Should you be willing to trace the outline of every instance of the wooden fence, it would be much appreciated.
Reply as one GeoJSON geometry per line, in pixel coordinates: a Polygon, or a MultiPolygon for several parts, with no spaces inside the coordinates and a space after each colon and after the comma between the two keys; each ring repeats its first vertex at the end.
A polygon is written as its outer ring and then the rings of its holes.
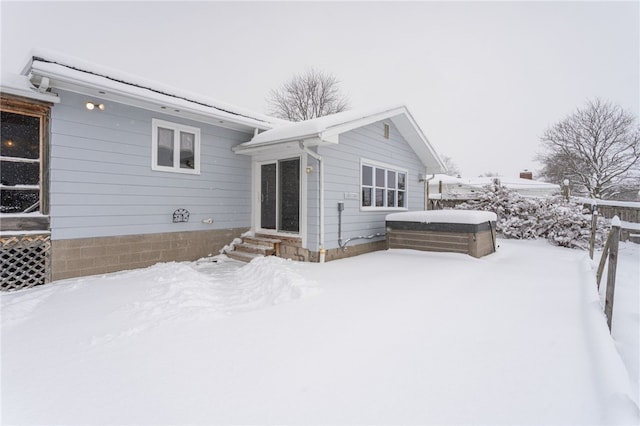
{"type": "MultiPolygon", "coordinates": [[[[620,219],[616,216],[612,220],[612,228],[606,241],[596,274],[597,288],[600,289],[600,283],[604,272],[605,264],[607,264],[607,279],[605,305],[605,314],[607,318],[607,324],[611,332],[614,299],[616,276],[619,243],[621,230],[620,219]]],[[[589,252],[593,257],[593,248],[589,252]]]]}
{"type": "MultiPolygon", "coordinates": [[[[636,207],[626,206],[614,206],[602,205],[598,204],[597,208],[600,215],[608,219],[610,219],[616,216],[622,221],[627,222],[636,223],[640,223],[640,208],[636,207]]],[[[589,207],[589,206],[585,204],[585,207],[589,207]]]]}

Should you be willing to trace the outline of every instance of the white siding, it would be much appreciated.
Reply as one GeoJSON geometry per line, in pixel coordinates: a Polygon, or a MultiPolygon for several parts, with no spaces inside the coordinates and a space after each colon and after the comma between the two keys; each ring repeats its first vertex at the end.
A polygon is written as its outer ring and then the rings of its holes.
{"type": "Polygon", "coordinates": [[[68,92],[60,92],[62,103],[53,106],[51,124],[51,203],[52,239],[61,239],[233,228],[250,226],[250,158],[234,154],[230,147],[251,139],[250,134],[174,117],[117,103],[102,101],[106,106],[105,111],[86,110],[84,105],[87,100],[99,101],[68,92]],[[192,175],[155,171],[151,170],[151,118],[156,118],[201,128],[201,175],[192,175]],[[172,223],[172,212],[179,208],[186,208],[191,215],[188,223],[172,223]],[[213,225],[203,224],[202,220],[210,217],[214,219],[213,225]]]}

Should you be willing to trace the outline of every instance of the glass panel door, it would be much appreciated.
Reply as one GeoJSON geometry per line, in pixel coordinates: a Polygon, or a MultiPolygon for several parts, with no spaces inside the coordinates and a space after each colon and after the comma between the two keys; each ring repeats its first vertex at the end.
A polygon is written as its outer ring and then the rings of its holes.
{"type": "Polygon", "coordinates": [[[276,163],[264,164],[261,167],[261,229],[276,229],[276,222],[277,190],[276,186],[277,180],[277,176],[276,171],[277,165],[276,163]]]}
{"type": "Polygon", "coordinates": [[[260,222],[260,228],[268,230],[274,230],[286,232],[299,232],[300,212],[300,158],[295,158],[261,165],[260,174],[261,185],[260,222]]]}
{"type": "Polygon", "coordinates": [[[279,161],[279,185],[279,230],[289,232],[299,232],[300,200],[300,159],[295,159],[279,161]]]}

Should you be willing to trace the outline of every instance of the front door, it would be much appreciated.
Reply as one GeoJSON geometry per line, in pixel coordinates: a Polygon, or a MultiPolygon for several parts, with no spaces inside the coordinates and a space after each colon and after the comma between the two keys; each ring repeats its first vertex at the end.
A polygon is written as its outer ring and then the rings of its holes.
{"type": "Polygon", "coordinates": [[[260,229],[282,232],[298,233],[300,218],[300,158],[295,158],[262,164],[260,170],[260,186],[261,190],[260,215],[260,229]]]}

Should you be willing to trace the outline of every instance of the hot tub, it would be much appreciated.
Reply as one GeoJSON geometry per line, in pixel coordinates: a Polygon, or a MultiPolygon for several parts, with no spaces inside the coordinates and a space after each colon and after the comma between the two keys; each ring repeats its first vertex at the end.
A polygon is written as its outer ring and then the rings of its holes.
{"type": "Polygon", "coordinates": [[[386,216],[386,231],[388,248],[399,248],[429,251],[465,253],[477,258],[495,252],[495,226],[497,218],[496,214],[492,212],[468,210],[436,210],[432,211],[425,211],[393,213],[386,216]]]}

